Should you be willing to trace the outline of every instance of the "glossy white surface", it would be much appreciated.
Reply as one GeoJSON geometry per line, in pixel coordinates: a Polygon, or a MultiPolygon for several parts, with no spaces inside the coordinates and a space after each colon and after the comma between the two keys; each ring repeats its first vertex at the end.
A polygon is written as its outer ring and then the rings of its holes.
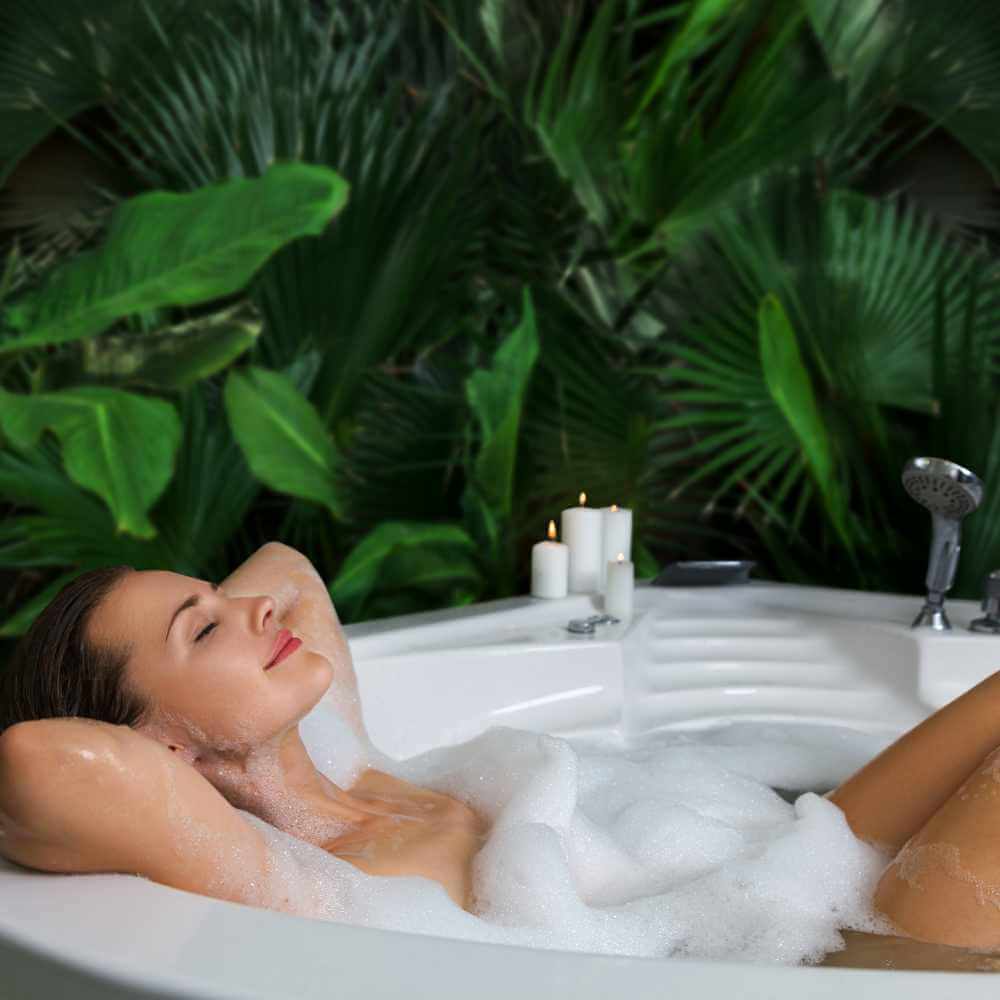
{"type": "MultiPolygon", "coordinates": [[[[571,638],[563,626],[597,608],[587,595],[547,601],[524,598],[361,625],[349,629],[369,729],[376,744],[398,758],[472,737],[495,723],[559,734],[616,737],[737,721],[840,723],[871,731],[900,732],[1000,667],[1000,638],[969,633],[964,627],[979,610],[967,601],[949,603],[954,632],[942,635],[908,629],[920,599],[753,583],[732,588],[638,588],[633,622],[604,628],[594,638],[571,638]]],[[[882,997],[984,996],[996,988],[989,975],[794,968],[735,963],[615,958],[487,945],[312,921],[210,899],[125,876],[52,876],[1,865],[0,870],[0,994],[7,996],[376,997],[395,996],[449,998],[570,995],[584,999],[612,995],[663,997],[668,991],[749,996],[841,996],[850,989],[877,989],[882,997]]]]}

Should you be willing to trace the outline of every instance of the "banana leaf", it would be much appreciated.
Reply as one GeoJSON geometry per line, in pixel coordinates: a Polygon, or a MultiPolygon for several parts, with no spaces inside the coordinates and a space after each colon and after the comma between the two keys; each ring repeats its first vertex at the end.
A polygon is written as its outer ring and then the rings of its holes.
{"type": "Polygon", "coordinates": [[[475,544],[466,531],[457,524],[409,522],[385,522],[371,531],[351,550],[330,586],[331,596],[346,621],[356,620],[362,615],[366,602],[378,592],[428,587],[481,587],[482,579],[475,561],[475,544]]]}
{"type": "Polygon", "coordinates": [[[110,388],[82,387],[57,393],[22,396],[0,391],[0,425],[16,449],[32,449],[43,431],[50,428],[61,441],[66,472],[74,482],[100,495],[115,518],[116,529],[145,539],[155,536],[155,528],[146,513],[168,484],[181,438],[181,425],[174,408],[165,401],[138,396],[110,388]]]}
{"type": "Polygon", "coordinates": [[[347,184],[330,169],[300,164],[278,164],[257,180],[232,180],[185,195],[157,191],[131,200],[118,207],[102,247],[82,254],[59,270],[39,289],[7,308],[6,323],[22,335],[0,341],[0,356],[41,346],[64,343],[99,333],[121,317],[170,305],[189,305],[231,294],[244,286],[258,268],[284,244],[303,235],[320,233],[347,201],[347,184]]]}
{"type": "Polygon", "coordinates": [[[338,492],[336,474],[341,459],[331,437],[315,409],[285,375],[252,366],[244,373],[233,371],[228,375],[224,389],[226,409],[232,431],[256,477],[274,491],[323,504],[336,519],[342,517],[342,505],[338,492]]]}

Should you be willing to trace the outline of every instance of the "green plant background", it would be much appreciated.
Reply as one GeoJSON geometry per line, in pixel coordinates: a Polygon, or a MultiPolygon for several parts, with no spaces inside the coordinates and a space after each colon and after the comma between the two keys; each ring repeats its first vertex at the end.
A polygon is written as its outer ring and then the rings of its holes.
{"type": "Polygon", "coordinates": [[[10,644],[68,578],[89,567],[122,562],[218,580],[266,540],[280,539],[310,556],[347,621],[526,592],[531,544],[577,494],[634,508],[639,576],[675,558],[754,557],[760,574],[794,582],[917,593],[927,557],[928,516],[901,492],[899,470],[911,454],[942,454],[974,468],[988,484],[982,508],[968,520],[957,594],[975,597],[985,572],[1000,565],[1000,445],[996,386],[999,307],[995,191],[1000,161],[1000,8],[991,0],[590,0],[159,0],[7,0],[0,12],[0,573],[0,638],[10,644]]]}

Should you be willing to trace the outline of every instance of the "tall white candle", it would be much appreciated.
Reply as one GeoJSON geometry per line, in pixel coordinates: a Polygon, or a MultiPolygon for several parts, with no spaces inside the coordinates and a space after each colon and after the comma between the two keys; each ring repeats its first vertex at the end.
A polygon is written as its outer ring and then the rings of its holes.
{"type": "Polygon", "coordinates": [[[531,574],[531,595],[535,597],[548,598],[559,598],[567,596],[569,550],[568,546],[555,540],[556,536],[555,522],[550,519],[548,531],[548,540],[536,543],[532,549],[531,574]]]}
{"type": "Polygon", "coordinates": [[[599,509],[586,507],[586,494],[581,492],[579,506],[568,508],[561,512],[561,535],[569,550],[568,584],[570,592],[595,592],[600,588],[600,565],[602,554],[603,515],[599,509]]]}
{"type": "Polygon", "coordinates": [[[623,553],[626,560],[631,559],[632,543],[632,509],[618,507],[614,504],[609,507],[601,508],[603,517],[603,543],[601,565],[601,590],[606,586],[607,562],[615,560],[618,553],[623,553]]]}
{"type": "Polygon", "coordinates": [[[634,564],[625,558],[624,553],[619,553],[616,559],[608,562],[604,607],[606,613],[623,620],[627,620],[632,617],[634,584],[634,564]]]}

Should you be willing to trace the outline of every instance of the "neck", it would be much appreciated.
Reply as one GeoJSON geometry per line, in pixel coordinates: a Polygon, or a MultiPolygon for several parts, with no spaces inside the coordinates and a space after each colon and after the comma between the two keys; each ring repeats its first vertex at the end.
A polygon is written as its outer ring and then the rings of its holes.
{"type": "Polygon", "coordinates": [[[226,752],[214,751],[199,758],[196,767],[234,806],[252,813],[274,826],[301,839],[322,846],[354,827],[360,826],[372,816],[372,810],[364,802],[337,786],[316,769],[295,726],[263,745],[246,752],[226,752]]]}

